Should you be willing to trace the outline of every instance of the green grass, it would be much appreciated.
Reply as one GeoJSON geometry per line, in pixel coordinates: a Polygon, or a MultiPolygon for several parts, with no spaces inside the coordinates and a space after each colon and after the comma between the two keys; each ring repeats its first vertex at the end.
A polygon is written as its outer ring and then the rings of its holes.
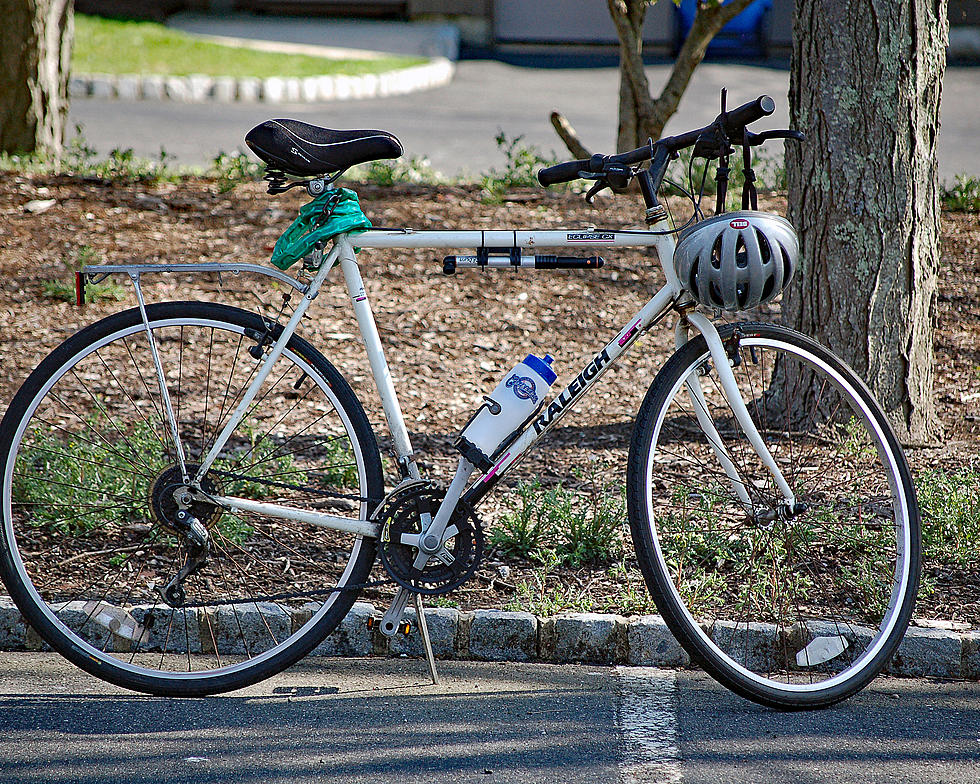
{"type": "Polygon", "coordinates": [[[510,507],[491,532],[490,542],[503,553],[540,561],[555,559],[559,563],[574,567],[586,564],[610,563],[622,550],[622,532],[626,518],[625,501],[622,486],[604,481],[599,475],[603,467],[593,465],[588,473],[576,469],[575,476],[585,481],[588,489],[585,493],[566,489],[561,483],[545,490],[538,480],[517,483],[514,493],[515,500],[507,499],[510,507]]]}
{"type": "Polygon", "coordinates": [[[943,207],[951,211],[958,211],[970,213],[980,213],[980,177],[960,174],[955,177],[953,185],[943,185],[941,191],[941,198],[943,207]]]}
{"type": "Polygon", "coordinates": [[[980,471],[973,467],[965,467],[953,472],[937,469],[926,470],[921,473],[916,484],[922,522],[923,559],[928,564],[944,563],[964,567],[975,565],[980,561],[980,471]]]}
{"type": "Polygon", "coordinates": [[[508,190],[518,187],[539,187],[537,173],[541,168],[559,163],[553,152],[550,156],[543,154],[537,147],[524,143],[522,134],[510,139],[502,130],[498,130],[495,141],[506,162],[503,170],[491,169],[481,177],[479,183],[482,189],[484,203],[493,204],[500,203],[508,190]]]}
{"type": "Polygon", "coordinates": [[[161,74],[181,76],[200,74],[212,76],[253,77],[285,76],[300,77],[325,75],[377,73],[424,63],[426,59],[394,56],[366,60],[328,59],[314,56],[275,53],[221,45],[151,22],[113,19],[77,14],[75,20],[76,29],[72,68],[74,73],[140,74],[161,74]]]}
{"type": "MultiPolygon", "coordinates": [[[[89,283],[86,287],[85,295],[87,302],[110,301],[120,302],[124,300],[128,292],[127,288],[121,284],[109,281],[101,283],[89,283]]],[[[43,282],[42,287],[42,293],[47,298],[72,303],[76,302],[76,292],[74,279],[67,281],[50,279],[43,282]]],[[[89,245],[83,245],[76,248],[64,258],[66,265],[74,271],[79,270],[85,266],[106,263],[104,258],[89,245]]]]}

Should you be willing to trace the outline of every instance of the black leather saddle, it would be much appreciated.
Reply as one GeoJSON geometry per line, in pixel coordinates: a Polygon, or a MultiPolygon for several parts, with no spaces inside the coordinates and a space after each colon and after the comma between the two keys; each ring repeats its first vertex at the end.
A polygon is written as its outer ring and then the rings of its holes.
{"type": "Polygon", "coordinates": [[[391,133],[380,130],[333,130],[290,119],[271,119],[255,127],[246,134],[245,141],[249,148],[271,168],[299,177],[316,177],[336,173],[356,164],[382,159],[399,158],[403,152],[401,142],[391,133]]]}

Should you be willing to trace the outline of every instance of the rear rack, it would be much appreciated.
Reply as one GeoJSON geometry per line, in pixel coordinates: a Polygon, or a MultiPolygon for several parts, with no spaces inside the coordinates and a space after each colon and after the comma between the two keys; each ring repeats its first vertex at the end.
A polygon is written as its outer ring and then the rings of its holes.
{"type": "Polygon", "coordinates": [[[304,295],[309,287],[280,270],[250,263],[245,264],[212,262],[208,263],[174,264],[92,265],[83,267],[75,273],[76,304],[80,306],[85,305],[85,286],[90,283],[99,283],[114,274],[127,274],[136,284],[143,273],[160,273],[207,272],[228,273],[236,276],[243,273],[257,274],[267,276],[291,287],[304,295]]]}

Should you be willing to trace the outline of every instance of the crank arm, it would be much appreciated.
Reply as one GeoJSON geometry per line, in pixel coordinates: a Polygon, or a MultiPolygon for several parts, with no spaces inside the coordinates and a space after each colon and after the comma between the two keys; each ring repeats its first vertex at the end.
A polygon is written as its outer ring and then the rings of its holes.
{"type": "Polygon", "coordinates": [[[381,632],[388,637],[392,637],[397,633],[400,622],[409,603],[416,594],[403,587],[400,587],[394,598],[391,605],[382,618],[380,626],[381,632]]]}

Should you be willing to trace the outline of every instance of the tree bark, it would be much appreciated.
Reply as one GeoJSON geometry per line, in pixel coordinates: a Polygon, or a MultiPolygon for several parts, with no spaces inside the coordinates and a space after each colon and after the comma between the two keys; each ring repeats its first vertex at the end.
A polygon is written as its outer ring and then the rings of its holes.
{"type": "Polygon", "coordinates": [[[68,110],[68,81],[74,30],[73,19],[73,0],[0,0],[0,137],[0,151],[7,153],[43,152],[58,157],[62,149],[68,110]]]}
{"type": "Polygon", "coordinates": [[[665,124],[675,112],[696,68],[704,58],[708,44],[719,31],[753,0],[733,0],[721,6],[716,0],[700,0],[691,29],[678,54],[666,84],[657,98],[652,98],[642,59],[642,29],[647,0],[606,0],[620,41],[620,93],[617,150],[624,151],[638,147],[649,138],[658,139],[662,134],[665,124]]]}
{"type": "Polygon", "coordinates": [[[922,442],[934,437],[939,429],[933,399],[933,325],[936,301],[940,216],[936,152],[947,30],[947,0],[797,0],[790,88],[791,125],[808,133],[805,144],[786,144],[790,219],[800,234],[802,253],[800,269],[784,298],[783,317],[788,324],[828,345],[868,381],[903,441],[922,442]]]}

